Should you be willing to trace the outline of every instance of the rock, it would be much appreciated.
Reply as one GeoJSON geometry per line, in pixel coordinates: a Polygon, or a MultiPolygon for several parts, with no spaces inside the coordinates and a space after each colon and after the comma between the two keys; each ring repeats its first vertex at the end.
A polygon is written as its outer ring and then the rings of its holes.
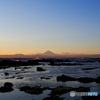
{"type": "Polygon", "coordinates": [[[71,77],[69,76],[64,75],[60,76],[57,76],[57,81],[64,81],[62,82],[69,81],[76,81],[76,78],[71,77]]]}
{"type": "Polygon", "coordinates": [[[25,87],[20,87],[20,91],[23,91],[30,94],[40,94],[47,88],[42,88],[37,86],[33,87],[23,86],[25,87]]]}
{"type": "Polygon", "coordinates": [[[74,89],[78,92],[89,92],[90,90],[90,88],[89,87],[85,87],[81,86],[77,88],[74,89]]]}
{"type": "MultiPolygon", "coordinates": [[[[57,97],[57,99],[53,97],[58,96],[60,96],[67,93],[71,91],[83,92],[87,92],[90,91],[90,87],[82,87],[82,86],[74,88],[70,87],[64,87],[60,86],[60,87],[51,88],[52,91],[51,92],[49,95],[51,96],[49,97],[47,97],[42,100],[60,100],[60,98],[58,99],[57,97]]],[[[62,98],[61,100],[63,100],[62,98]]]]}
{"type": "Polygon", "coordinates": [[[100,83],[100,77],[97,77],[96,82],[96,83],[100,83]]]}
{"type": "Polygon", "coordinates": [[[37,71],[44,71],[46,70],[40,67],[37,67],[37,71]]]}
{"type": "Polygon", "coordinates": [[[61,63],[62,62],[57,63],[53,61],[51,61],[49,65],[53,65],[51,66],[56,65],[57,67],[57,65],[70,66],[83,65],[82,63],[63,63],[65,62],[61,63]]]}
{"type": "Polygon", "coordinates": [[[9,88],[5,87],[0,87],[0,92],[9,92],[13,91],[13,88],[7,87],[9,88]]]}
{"type": "Polygon", "coordinates": [[[84,68],[81,70],[91,70],[99,68],[100,67],[95,67],[97,68],[84,68]]]}
{"type": "Polygon", "coordinates": [[[27,86],[22,87],[18,88],[21,90],[19,91],[26,91],[31,89],[31,87],[27,86]]]}
{"type": "Polygon", "coordinates": [[[13,84],[9,82],[6,82],[4,85],[4,87],[11,87],[12,89],[13,85],[13,84]]]}
{"type": "Polygon", "coordinates": [[[0,87],[0,92],[9,92],[13,91],[13,87],[12,89],[13,84],[9,82],[6,82],[4,85],[4,87],[0,87]]]}
{"type": "Polygon", "coordinates": [[[6,72],[5,75],[9,75],[10,74],[6,72]]]}
{"type": "Polygon", "coordinates": [[[51,79],[48,77],[41,77],[41,79],[51,79]]]}
{"type": "Polygon", "coordinates": [[[100,94],[97,96],[82,96],[82,100],[100,100],[100,94]]]}
{"type": "Polygon", "coordinates": [[[51,94],[49,95],[61,95],[69,92],[74,90],[74,88],[68,87],[63,87],[62,86],[58,87],[52,88],[51,94]]]}
{"type": "Polygon", "coordinates": [[[23,77],[22,76],[18,76],[17,79],[23,79],[23,77]]]}
{"type": "Polygon", "coordinates": [[[19,72],[18,72],[14,74],[19,74],[19,72]]]}
{"type": "Polygon", "coordinates": [[[64,100],[64,98],[60,98],[59,96],[53,95],[54,96],[46,97],[43,99],[41,100],[64,100]]]}
{"type": "Polygon", "coordinates": [[[63,75],[61,76],[57,76],[57,81],[63,81],[61,82],[70,81],[78,81],[84,83],[88,83],[93,82],[100,83],[100,77],[96,78],[97,79],[93,78],[86,77],[76,78],[71,77],[69,76],[63,75]]]}
{"type": "Polygon", "coordinates": [[[94,81],[96,80],[93,78],[84,77],[76,79],[80,82],[85,83],[95,82],[94,81]]]}
{"type": "Polygon", "coordinates": [[[67,93],[71,91],[83,92],[87,92],[91,90],[90,89],[89,87],[82,87],[82,86],[75,88],[69,87],[65,87],[59,86],[61,87],[57,87],[50,89],[52,90],[50,95],[61,95],[67,93]]]}

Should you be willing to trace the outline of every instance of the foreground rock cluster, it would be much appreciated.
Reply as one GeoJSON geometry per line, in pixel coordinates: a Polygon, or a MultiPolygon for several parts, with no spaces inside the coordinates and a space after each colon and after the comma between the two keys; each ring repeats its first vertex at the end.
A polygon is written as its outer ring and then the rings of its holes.
{"type": "Polygon", "coordinates": [[[74,78],[69,76],[63,75],[61,76],[57,76],[57,81],[63,81],[61,82],[70,81],[78,81],[84,83],[88,83],[93,82],[100,83],[100,77],[94,78],[83,77],[81,78],[74,78]]]}
{"type": "MultiPolygon", "coordinates": [[[[31,94],[35,95],[33,94],[37,95],[42,94],[44,90],[51,90],[51,93],[47,96],[49,97],[45,97],[45,98],[41,100],[64,100],[64,98],[60,97],[62,95],[71,91],[82,92],[89,92],[90,91],[90,87],[82,87],[82,86],[74,88],[70,87],[65,87],[61,86],[53,88],[46,87],[42,87],[36,86],[32,87],[26,86],[22,86],[24,87],[20,87],[19,90],[22,91],[23,91],[29,94],[31,94]]],[[[6,92],[10,92],[14,90],[12,87],[13,87],[13,84],[9,82],[7,82],[3,84],[5,85],[1,87],[0,88],[0,92],[5,93],[6,92]]],[[[88,97],[84,96],[83,95],[82,100],[89,100],[93,98],[95,99],[93,100],[100,100],[100,94],[96,97],[88,97]]]]}
{"type": "Polygon", "coordinates": [[[0,87],[0,92],[10,92],[14,90],[12,87],[13,87],[13,84],[9,82],[7,82],[3,85],[5,86],[0,87]]]}
{"type": "Polygon", "coordinates": [[[46,97],[42,100],[63,100],[65,99],[60,97],[60,96],[71,91],[83,92],[87,92],[91,90],[90,89],[89,87],[79,87],[75,88],[69,87],[63,87],[61,86],[53,88],[43,87],[39,87],[37,86],[33,87],[23,86],[25,87],[20,87],[19,90],[22,91],[23,91],[30,94],[40,94],[44,92],[42,91],[49,89],[47,90],[51,90],[51,94],[50,92],[49,97],[46,97]]]}

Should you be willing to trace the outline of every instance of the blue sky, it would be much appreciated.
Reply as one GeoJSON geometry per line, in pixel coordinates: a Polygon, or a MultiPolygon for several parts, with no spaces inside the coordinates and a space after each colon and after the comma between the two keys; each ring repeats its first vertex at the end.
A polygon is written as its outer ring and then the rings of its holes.
{"type": "Polygon", "coordinates": [[[44,52],[48,50],[50,50],[59,53],[63,52],[80,53],[91,53],[95,54],[100,53],[100,0],[0,0],[0,50],[1,54],[13,54],[17,53],[32,54],[40,52],[44,52]]]}

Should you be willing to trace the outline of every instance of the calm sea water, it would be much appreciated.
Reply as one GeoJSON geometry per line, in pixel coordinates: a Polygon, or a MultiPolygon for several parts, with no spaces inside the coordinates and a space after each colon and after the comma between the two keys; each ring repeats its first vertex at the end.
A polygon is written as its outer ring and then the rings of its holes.
{"type": "MultiPolygon", "coordinates": [[[[3,100],[18,100],[16,99],[23,100],[41,100],[45,97],[50,93],[50,90],[46,90],[41,94],[37,96],[38,95],[31,95],[24,92],[20,92],[18,89],[19,87],[26,86],[37,86],[54,87],[58,86],[73,87],[80,87],[78,86],[90,87],[91,91],[97,92],[100,93],[100,84],[95,82],[87,83],[81,83],[77,81],[76,81],[58,82],[56,79],[57,76],[62,75],[66,75],[77,78],[84,77],[89,77],[96,78],[100,76],[100,62],[86,62],[88,63],[83,62],[82,61],[83,65],[71,66],[51,66],[47,64],[49,63],[45,63],[45,65],[29,66],[20,66],[16,69],[13,67],[8,68],[4,69],[0,69],[0,87],[3,86],[5,82],[12,82],[14,86],[13,87],[15,90],[11,92],[5,93],[0,93],[0,99],[3,100]],[[37,67],[41,67],[45,69],[47,71],[44,71],[40,72],[36,70],[37,67]],[[81,70],[84,68],[95,68],[97,69],[85,70],[81,70]],[[48,79],[41,79],[41,77],[50,78],[48,79]],[[6,72],[10,74],[6,76],[4,74],[6,72]],[[23,77],[23,79],[20,79],[20,77],[23,77]]],[[[74,99],[69,96],[69,93],[63,95],[61,96],[66,98],[64,99],[67,100],[69,97],[69,100],[73,100],[74,99]]],[[[78,99],[80,99],[81,100],[79,96],[78,99]]],[[[77,97],[76,98],[77,100],[77,97]]]]}

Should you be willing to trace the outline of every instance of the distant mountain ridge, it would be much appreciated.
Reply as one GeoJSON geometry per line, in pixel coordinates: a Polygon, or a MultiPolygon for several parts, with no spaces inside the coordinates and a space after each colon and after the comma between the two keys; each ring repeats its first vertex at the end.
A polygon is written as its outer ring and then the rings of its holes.
{"type": "Polygon", "coordinates": [[[0,55],[0,58],[35,58],[33,59],[38,58],[100,58],[100,54],[75,54],[77,55],[73,54],[58,54],[54,53],[51,51],[47,51],[41,54],[29,55],[20,54],[10,55],[0,55]]]}

